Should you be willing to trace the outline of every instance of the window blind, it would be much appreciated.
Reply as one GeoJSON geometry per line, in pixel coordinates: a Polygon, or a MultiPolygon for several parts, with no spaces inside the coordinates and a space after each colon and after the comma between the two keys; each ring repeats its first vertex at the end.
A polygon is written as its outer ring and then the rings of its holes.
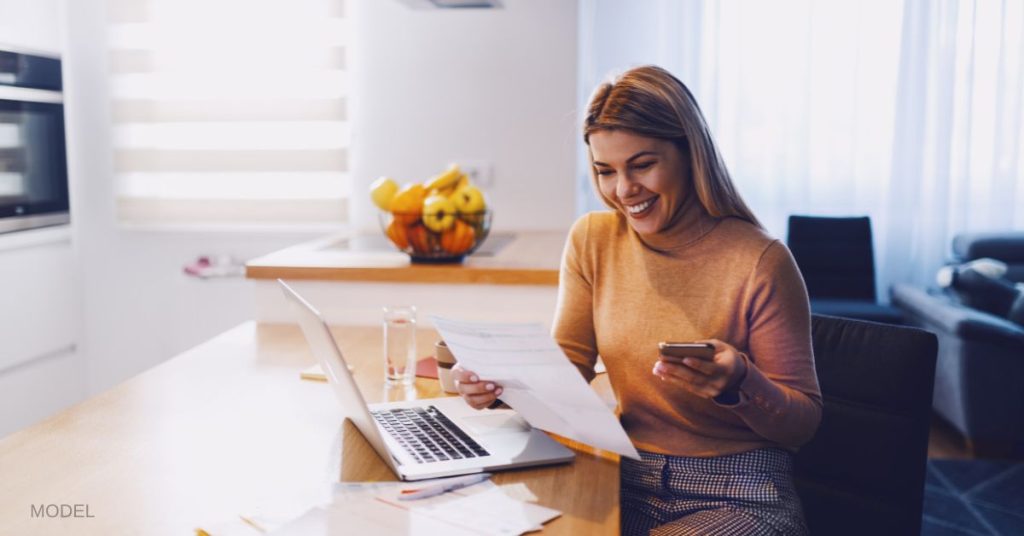
{"type": "Polygon", "coordinates": [[[342,0],[108,0],[109,66],[118,216],[122,222],[155,224],[277,224],[338,223],[346,221],[349,195],[346,48],[350,36],[342,0]]]}

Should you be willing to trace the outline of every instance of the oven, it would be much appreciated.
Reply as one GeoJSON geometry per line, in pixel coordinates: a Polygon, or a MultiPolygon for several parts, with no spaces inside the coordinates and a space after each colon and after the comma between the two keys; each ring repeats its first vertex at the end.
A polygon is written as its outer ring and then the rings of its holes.
{"type": "Polygon", "coordinates": [[[67,166],[62,89],[61,62],[56,58],[10,51],[0,51],[0,233],[64,224],[70,221],[67,166]]]}

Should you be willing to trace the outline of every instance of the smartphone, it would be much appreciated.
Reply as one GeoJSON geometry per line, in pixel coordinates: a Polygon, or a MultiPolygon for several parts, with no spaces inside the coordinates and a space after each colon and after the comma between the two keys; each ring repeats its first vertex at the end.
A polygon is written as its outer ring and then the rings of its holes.
{"type": "Polygon", "coordinates": [[[713,345],[709,343],[660,342],[658,345],[659,351],[666,360],[673,361],[681,361],[686,357],[692,357],[708,361],[712,361],[715,354],[715,349],[713,345]]]}

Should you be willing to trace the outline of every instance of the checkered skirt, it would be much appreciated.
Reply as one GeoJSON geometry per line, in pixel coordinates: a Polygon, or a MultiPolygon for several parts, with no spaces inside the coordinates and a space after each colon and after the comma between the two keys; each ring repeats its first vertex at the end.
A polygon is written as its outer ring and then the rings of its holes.
{"type": "Polygon", "coordinates": [[[737,454],[707,458],[679,457],[640,451],[642,461],[621,458],[621,534],[626,535],[808,535],[792,475],[792,453],[776,448],[764,448],[737,454]]]}

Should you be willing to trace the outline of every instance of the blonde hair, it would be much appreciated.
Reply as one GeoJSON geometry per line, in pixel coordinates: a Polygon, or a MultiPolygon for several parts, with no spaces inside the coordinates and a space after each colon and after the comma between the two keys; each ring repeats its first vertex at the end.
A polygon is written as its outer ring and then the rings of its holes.
{"type": "MultiPolygon", "coordinates": [[[[644,136],[672,141],[689,158],[694,189],[701,204],[710,215],[716,217],[738,217],[758,226],[762,226],[736,190],[725,164],[713,141],[707,124],[694,97],[682,82],[666,70],[652,65],[629,69],[611,81],[598,86],[591,97],[583,127],[583,137],[588,146],[591,133],[603,130],[625,130],[644,136]]],[[[596,182],[593,167],[590,174],[596,182]]]]}

